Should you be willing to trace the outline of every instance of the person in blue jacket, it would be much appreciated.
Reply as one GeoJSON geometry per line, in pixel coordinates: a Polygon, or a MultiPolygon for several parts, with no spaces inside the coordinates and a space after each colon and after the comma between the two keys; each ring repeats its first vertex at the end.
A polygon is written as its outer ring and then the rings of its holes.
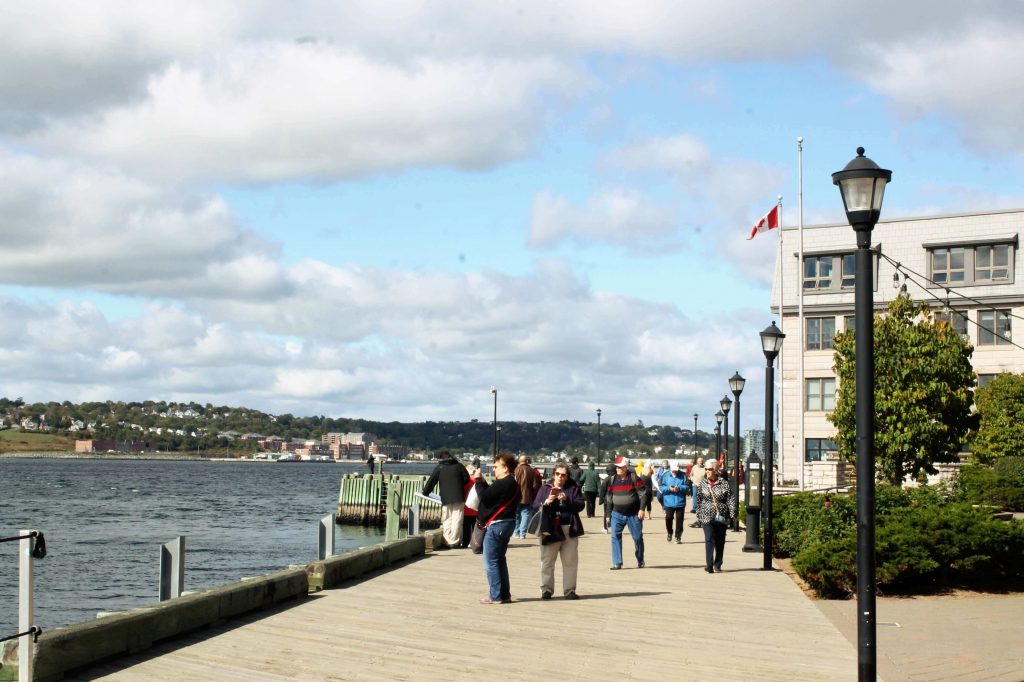
{"type": "Polygon", "coordinates": [[[666,515],[667,539],[670,543],[673,539],[673,529],[675,529],[674,538],[676,544],[681,544],[681,538],[684,527],[684,518],[686,502],[686,496],[690,491],[690,485],[678,462],[674,461],[669,467],[669,471],[662,475],[659,488],[662,495],[662,502],[666,515]]]}

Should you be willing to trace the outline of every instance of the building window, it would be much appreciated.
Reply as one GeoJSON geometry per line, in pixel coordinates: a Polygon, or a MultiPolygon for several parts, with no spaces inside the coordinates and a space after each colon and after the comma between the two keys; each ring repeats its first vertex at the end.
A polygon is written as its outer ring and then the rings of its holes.
{"type": "Polygon", "coordinates": [[[805,440],[805,461],[824,461],[828,459],[836,459],[838,456],[838,451],[834,443],[831,439],[809,438],[805,440]]]}
{"type": "Polygon", "coordinates": [[[980,282],[986,281],[999,282],[1009,281],[1009,264],[1010,244],[991,246],[979,246],[975,252],[975,281],[980,282]]]}
{"type": "Polygon", "coordinates": [[[979,315],[979,345],[1010,345],[1011,329],[1011,323],[1010,310],[980,310],[979,315]]]}
{"type": "Polygon", "coordinates": [[[963,283],[965,279],[965,249],[962,247],[934,249],[931,254],[932,274],[932,280],[938,283],[963,283]]]}
{"type": "Polygon", "coordinates": [[[977,374],[978,382],[978,387],[981,388],[988,386],[999,374],[977,374]]]}
{"type": "Polygon", "coordinates": [[[832,287],[833,256],[823,256],[821,257],[809,257],[804,260],[804,272],[803,285],[804,289],[828,289],[832,287]]]}
{"type": "Polygon", "coordinates": [[[940,286],[953,285],[975,285],[1012,283],[1013,271],[1014,245],[1009,243],[991,245],[935,247],[929,248],[929,261],[931,272],[931,279],[940,286]]]}
{"type": "Polygon", "coordinates": [[[809,412],[829,412],[833,410],[835,406],[836,380],[833,376],[829,378],[818,378],[806,379],[805,384],[805,410],[809,412]]]}
{"type": "Polygon", "coordinates": [[[846,289],[851,289],[855,287],[855,275],[856,271],[854,254],[846,254],[841,257],[841,288],[846,289]]]}
{"type": "MultiPolygon", "coordinates": [[[[854,253],[840,253],[838,254],[806,255],[803,260],[803,291],[808,294],[815,293],[837,293],[855,290],[856,268],[856,258],[854,253]]],[[[873,269],[873,277],[872,286],[873,290],[877,290],[877,273],[878,257],[876,253],[872,253],[873,269]]]]}
{"type": "Polygon", "coordinates": [[[844,331],[853,332],[855,329],[855,315],[845,315],[843,319],[844,321],[844,331]]]}
{"type": "Polygon", "coordinates": [[[950,310],[937,312],[934,317],[936,322],[944,322],[948,324],[959,334],[965,339],[969,339],[967,313],[963,311],[954,311],[950,310]]]}
{"type": "Polygon", "coordinates": [[[806,319],[806,350],[827,350],[832,349],[835,335],[835,317],[810,317],[806,319]]]}

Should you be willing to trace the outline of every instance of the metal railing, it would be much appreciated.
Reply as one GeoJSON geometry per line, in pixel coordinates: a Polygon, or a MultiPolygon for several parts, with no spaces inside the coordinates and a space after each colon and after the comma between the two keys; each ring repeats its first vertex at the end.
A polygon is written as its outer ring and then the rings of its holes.
{"type": "Polygon", "coordinates": [[[44,534],[39,531],[22,529],[20,535],[0,538],[0,542],[19,541],[19,633],[0,638],[0,643],[18,638],[18,657],[19,665],[18,680],[22,682],[31,682],[33,678],[34,647],[42,628],[34,624],[34,560],[44,558],[47,552],[44,534]]]}

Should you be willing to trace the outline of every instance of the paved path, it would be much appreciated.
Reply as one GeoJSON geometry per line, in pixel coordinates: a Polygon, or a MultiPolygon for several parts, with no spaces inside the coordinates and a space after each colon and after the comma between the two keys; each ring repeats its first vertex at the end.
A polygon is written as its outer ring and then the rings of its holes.
{"type": "MultiPolygon", "coordinates": [[[[584,521],[597,530],[580,539],[580,601],[539,600],[539,553],[535,540],[515,540],[508,551],[514,604],[486,606],[477,603],[486,592],[481,558],[463,550],[446,550],[316,595],[292,607],[257,615],[165,644],[145,654],[91,670],[70,679],[141,680],[499,680],[576,679],[611,680],[846,680],[856,679],[856,649],[782,571],[761,572],[761,554],[742,553],[743,533],[729,533],[724,573],[704,573],[702,531],[686,527],[683,545],[666,543],[661,517],[646,522],[647,568],[638,570],[630,560],[622,571],[610,571],[609,537],[600,532],[600,519],[584,521]]],[[[632,557],[632,544],[626,533],[626,555],[632,557]]],[[[560,575],[556,569],[556,590],[560,595],[560,575]]]]}
{"type": "MultiPolygon", "coordinates": [[[[879,654],[877,662],[878,674],[888,682],[948,680],[986,680],[992,682],[1018,682],[1024,679],[1024,594],[998,595],[967,593],[966,594],[898,598],[890,597],[876,599],[877,618],[876,639],[879,654]]],[[[842,601],[815,601],[816,605],[856,647],[856,600],[842,601]]]]}

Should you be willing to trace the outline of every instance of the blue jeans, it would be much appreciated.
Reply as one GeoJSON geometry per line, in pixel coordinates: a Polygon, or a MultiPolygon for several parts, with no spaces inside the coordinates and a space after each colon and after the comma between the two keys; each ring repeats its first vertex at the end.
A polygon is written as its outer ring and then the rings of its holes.
{"type": "Polygon", "coordinates": [[[527,526],[533,510],[530,504],[517,503],[516,510],[516,522],[514,532],[515,537],[525,538],[527,533],[527,526]]]}
{"type": "Polygon", "coordinates": [[[637,515],[627,516],[613,510],[611,514],[611,529],[612,565],[621,566],[623,562],[622,555],[622,536],[624,527],[628,527],[635,546],[635,554],[638,564],[644,564],[644,543],[642,533],[642,522],[637,515]]]}
{"type": "Polygon", "coordinates": [[[493,521],[487,528],[484,536],[483,549],[483,560],[489,588],[489,598],[495,601],[511,599],[508,567],[506,557],[506,551],[516,524],[512,518],[493,521]]]}

